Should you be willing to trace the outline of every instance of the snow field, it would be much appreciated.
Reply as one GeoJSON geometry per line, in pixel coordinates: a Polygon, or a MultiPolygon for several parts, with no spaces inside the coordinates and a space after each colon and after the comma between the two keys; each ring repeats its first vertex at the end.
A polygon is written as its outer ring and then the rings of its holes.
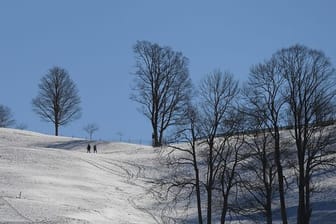
{"type": "Polygon", "coordinates": [[[140,178],[140,173],[145,171],[142,164],[147,163],[146,169],[150,168],[155,154],[151,147],[142,146],[119,143],[98,143],[98,154],[86,153],[86,140],[48,136],[29,132],[9,129],[0,129],[0,222],[14,222],[33,223],[38,222],[49,223],[157,223],[154,216],[149,212],[152,202],[151,195],[146,192],[147,183],[140,178]]]}

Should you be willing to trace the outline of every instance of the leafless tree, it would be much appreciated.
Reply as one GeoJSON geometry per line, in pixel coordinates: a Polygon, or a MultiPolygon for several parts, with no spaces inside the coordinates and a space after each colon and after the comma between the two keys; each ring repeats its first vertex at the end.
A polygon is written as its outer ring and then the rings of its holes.
{"type": "Polygon", "coordinates": [[[245,158],[241,164],[241,171],[244,175],[241,175],[241,190],[244,191],[243,196],[243,209],[246,205],[248,213],[261,213],[264,218],[265,223],[272,224],[273,220],[272,204],[276,189],[276,165],[274,159],[274,139],[268,129],[264,124],[262,117],[257,116],[255,117],[251,117],[247,120],[250,122],[250,130],[246,134],[247,136],[244,142],[245,158]]]}
{"type": "Polygon", "coordinates": [[[245,112],[252,118],[264,127],[270,133],[273,138],[274,160],[276,165],[280,205],[282,221],[284,224],[288,223],[285,198],[285,187],[282,162],[284,158],[280,155],[282,154],[280,142],[280,130],[282,119],[281,121],[281,116],[283,113],[285,101],[283,94],[284,90],[284,79],[279,71],[279,66],[276,60],[272,58],[271,60],[256,65],[251,68],[248,82],[244,93],[246,100],[245,112]]]}
{"type": "Polygon", "coordinates": [[[200,144],[199,119],[198,112],[195,106],[189,105],[185,115],[185,120],[182,125],[176,127],[176,131],[174,133],[174,140],[178,142],[184,142],[179,144],[173,143],[168,145],[163,151],[161,156],[163,165],[168,168],[165,176],[157,180],[156,184],[161,187],[162,192],[165,192],[167,196],[164,198],[171,198],[171,204],[178,204],[185,207],[187,209],[189,205],[194,199],[196,196],[196,200],[198,215],[197,219],[199,224],[203,224],[202,203],[202,187],[204,184],[200,177],[201,173],[200,166],[203,160],[199,158],[202,152],[202,148],[200,144]]]}
{"type": "Polygon", "coordinates": [[[98,131],[99,129],[98,125],[94,123],[91,123],[87,124],[87,125],[83,127],[83,130],[89,135],[89,139],[92,140],[92,135],[93,137],[94,132],[98,131]]]}
{"type": "Polygon", "coordinates": [[[9,127],[15,124],[15,120],[13,119],[13,115],[9,107],[2,105],[0,105],[0,127],[9,127]]]}
{"type": "Polygon", "coordinates": [[[178,126],[176,133],[177,139],[183,142],[179,144],[171,144],[164,151],[165,162],[169,167],[167,175],[159,180],[160,186],[166,186],[165,191],[170,193],[173,197],[175,203],[180,200],[194,201],[192,197],[195,196],[197,207],[198,215],[197,219],[199,223],[211,223],[215,216],[221,218],[223,224],[225,221],[226,213],[231,205],[228,204],[232,187],[237,184],[236,181],[239,146],[242,141],[238,141],[239,137],[233,137],[236,133],[238,128],[237,115],[234,109],[234,103],[238,93],[238,82],[234,80],[230,73],[226,73],[216,70],[205,78],[201,83],[196,95],[197,106],[193,106],[188,103],[188,108],[185,112],[183,125],[178,126]],[[216,210],[212,209],[216,203],[216,210]]]}
{"type": "Polygon", "coordinates": [[[136,69],[133,89],[134,93],[131,95],[131,99],[140,104],[140,110],[151,122],[153,131],[152,136],[153,142],[153,146],[161,146],[163,142],[163,134],[169,127],[179,123],[181,116],[185,110],[186,105],[189,98],[189,94],[191,86],[188,69],[188,60],[179,52],[174,51],[169,47],[162,47],[157,44],[146,41],[138,41],[135,45],[133,49],[136,56],[136,69]]]}
{"type": "Polygon", "coordinates": [[[65,125],[74,120],[79,118],[81,114],[80,102],[80,98],[75,84],[65,69],[58,67],[52,67],[48,72],[41,80],[38,86],[39,90],[38,94],[32,101],[33,110],[38,114],[43,121],[50,122],[54,123],[55,131],[55,135],[58,136],[59,130],[59,126],[65,125]]]}
{"type": "Polygon", "coordinates": [[[212,221],[213,209],[212,211],[213,201],[213,193],[216,186],[216,181],[219,174],[223,158],[223,151],[226,147],[222,147],[227,138],[218,138],[219,135],[229,132],[231,127],[225,126],[227,120],[228,122],[232,111],[234,100],[236,99],[238,92],[238,82],[234,80],[232,74],[226,72],[226,73],[217,70],[205,77],[200,86],[200,102],[199,104],[201,109],[200,118],[202,135],[204,139],[206,164],[205,184],[207,197],[207,223],[210,224],[212,221]]]}
{"type": "Polygon", "coordinates": [[[275,57],[278,61],[281,67],[281,72],[286,82],[287,90],[288,120],[293,127],[292,135],[295,145],[297,156],[297,165],[296,167],[298,182],[299,197],[297,215],[297,224],[304,224],[310,223],[311,213],[312,215],[311,196],[314,189],[313,184],[314,174],[322,169],[335,165],[335,149],[329,146],[331,141],[331,134],[330,127],[323,124],[331,119],[335,111],[335,72],[329,60],[323,52],[311,49],[301,45],[295,45],[295,46],[278,51],[275,57]]]}
{"type": "MultiPolygon", "coordinates": [[[[221,224],[226,223],[228,212],[237,210],[238,207],[237,202],[233,196],[237,194],[237,188],[240,182],[239,173],[241,163],[244,158],[242,155],[242,150],[244,143],[244,134],[237,132],[226,133],[226,136],[222,137],[222,143],[220,147],[220,162],[218,165],[218,175],[217,179],[218,183],[217,190],[219,191],[221,200],[218,199],[216,200],[221,202],[220,209],[221,207],[221,224]]],[[[234,128],[233,130],[239,130],[234,128]]]]}
{"type": "Polygon", "coordinates": [[[190,195],[194,195],[191,193],[195,192],[197,205],[198,217],[198,223],[201,224],[203,223],[202,205],[202,196],[201,198],[202,191],[202,187],[203,183],[200,177],[200,162],[203,161],[199,158],[201,153],[200,138],[201,138],[199,126],[199,115],[198,111],[196,107],[190,104],[187,109],[185,116],[185,122],[183,122],[183,125],[178,127],[176,133],[176,140],[184,142],[184,144],[179,144],[169,145],[169,147],[175,151],[179,151],[180,155],[176,157],[174,161],[177,166],[190,167],[187,169],[193,170],[192,179],[188,178],[191,188],[187,189],[190,191],[190,195]]]}

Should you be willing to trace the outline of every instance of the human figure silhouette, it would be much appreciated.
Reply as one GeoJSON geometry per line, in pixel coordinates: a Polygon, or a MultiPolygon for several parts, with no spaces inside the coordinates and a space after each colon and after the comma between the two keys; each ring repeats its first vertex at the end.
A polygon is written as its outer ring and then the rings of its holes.
{"type": "Polygon", "coordinates": [[[87,146],[87,153],[91,153],[90,152],[91,147],[89,143],[87,146]]]}
{"type": "Polygon", "coordinates": [[[93,148],[94,148],[94,153],[97,153],[97,146],[95,144],[93,148]]]}

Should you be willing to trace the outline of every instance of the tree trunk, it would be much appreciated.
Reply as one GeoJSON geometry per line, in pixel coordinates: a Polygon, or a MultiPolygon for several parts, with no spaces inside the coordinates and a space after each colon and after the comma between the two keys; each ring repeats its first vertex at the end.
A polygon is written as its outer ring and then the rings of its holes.
{"type": "Polygon", "coordinates": [[[159,133],[158,140],[158,146],[162,146],[162,145],[167,143],[162,141],[164,141],[163,138],[163,129],[161,129],[159,133]]]}
{"type": "Polygon", "coordinates": [[[309,180],[306,181],[305,195],[306,199],[305,197],[305,223],[309,224],[310,223],[310,219],[312,210],[310,206],[310,189],[309,189],[310,187],[309,180]]]}
{"type": "Polygon", "coordinates": [[[299,198],[297,214],[297,224],[309,224],[307,223],[306,222],[306,210],[305,199],[306,201],[305,194],[305,171],[304,162],[305,164],[304,157],[304,152],[302,147],[300,135],[296,135],[300,138],[297,138],[297,143],[299,170],[299,177],[298,181],[299,181],[298,185],[299,191],[299,198]]]}
{"type": "Polygon", "coordinates": [[[202,211],[201,202],[201,196],[200,187],[199,172],[196,164],[196,168],[195,166],[194,164],[196,179],[196,193],[197,201],[198,217],[198,223],[201,224],[203,223],[202,211]]]}
{"type": "Polygon", "coordinates": [[[283,224],[287,224],[288,223],[287,218],[287,213],[286,208],[285,197],[284,182],[283,171],[281,162],[280,151],[280,139],[279,130],[276,126],[275,129],[275,160],[277,168],[278,179],[279,195],[280,203],[281,215],[283,224]]]}
{"type": "Polygon", "coordinates": [[[299,201],[297,213],[297,224],[307,224],[305,219],[306,214],[305,213],[306,208],[305,203],[305,195],[303,175],[300,172],[299,177],[299,201]]]}
{"type": "Polygon", "coordinates": [[[211,224],[212,218],[212,186],[210,187],[209,185],[207,188],[207,195],[208,199],[207,204],[207,224],[211,224]]]}
{"type": "Polygon", "coordinates": [[[207,224],[211,224],[212,220],[212,199],[213,181],[213,170],[214,166],[213,161],[213,140],[211,140],[209,150],[209,162],[208,166],[209,172],[208,170],[207,191],[207,224]]]}
{"type": "Polygon", "coordinates": [[[154,147],[158,147],[160,146],[158,136],[158,132],[157,127],[154,123],[153,125],[153,129],[152,138],[152,146],[154,147]]]}
{"type": "Polygon", "coordinates": [[[299,224],[309,224],[312,210],[310,206],[310,188],[309,175],[308,171],[304,171],[304,161],[300,161],[299,185],[299,202],[297,214],[298,215],[297,222],[299,224]]]}
{"type": "Polygon", "coordinates": [[[221,218],[221,224],[225,224],[225,219],[227,211],[228,205],[228,195],[224,196],[223,195],[224,199],[222,211],[221,218]]]}
{"type": "Polygon", "coordinates": [[[271,198],[272,193],[270,189],[267,189],[266,202],[266,220],[267,224],[272,224],[272,196],[271,198]]]}
{"type": "Polygon", "coordinates": [[[55,124],[55,136],[58,136],[58,132],[59,126],[56,122],[55,124]]]}
{"type": "Polygon", "coordinates": [[[267,161],[266,152],[267,151],[263,150],[263,176],[264,186],[266,190],[266,205],[265,209],[266,221],[267,224],[272,224],[272,204],[273,180],[273,172],[271,167],[271,169],[267,169],[267,161]],[[267,171],[269,172],[267,176],[267,171]]]}
{"type": "MultiPolygon", "coordinates": [[[[201,224],[203,223],[202,211],[201,198],[200,186],[199,171],[197,163],[196,153],[195,146],[195,142],[194,140],[192,148],[193,150],[193,165],[195,173],[196,185],[196,196],[197,200],[198,218],[198,223],[201,224]]],[[[194,135],[194,132],[193,135],[193,139],[196,139],[194,135]]]]}

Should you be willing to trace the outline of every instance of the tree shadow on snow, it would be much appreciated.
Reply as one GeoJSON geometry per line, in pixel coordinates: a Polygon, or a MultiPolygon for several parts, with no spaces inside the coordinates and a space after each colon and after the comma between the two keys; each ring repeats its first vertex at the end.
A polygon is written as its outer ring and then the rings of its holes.
{"type": "MultiPolygon", "coordinates": [[[[334,224],[336,219],[336,201],[322,201],[320,202],[313,202],[312,205],[313,210],[312,213],[311,219],[311,223],[318,224],[334,224]]],[[[297,206],[295,206],[287,208],[287,214],[289,223],[295,223],[297,219],[297,206]]],[[[274,221],[281,221],[280,212],[279,210],[278,210],[274,212],[278,214],[273,217],[274,221]]]]}
{"type": "MultiPolygon", "coordinates": [[[[311,223],[318,224],[335,224],[336,216],[336,201],[322,201],[320,202],[315,202],[312,204],[313,208],[313,213],[311,219],[311,223]]],[[[245,216],[238,216],[229,218],[227,221],[246,221],[253,220],[257,223],[262,223],[263,217],[262,219],[262,214],[254,214],[249,218],[245,216]]],[[[287,209],[288,223],[296,223],[297,217],[297,206],[293,206],[288,208],[287,209]]],[[[179,223],[190,224],[198,223],[197,217],[188,217],[179,223]]],[[[273,213],[274,214],[273,221],[279,223],[281,222],[280,210],[276,209],[273,213]]],[[[216,223],[219,222],[219,217],[218,219],[214,218],[216,223]]]]}
{"type": "Polygon", "coordinates": [[[50,148],[68,150],[82,150],[86,152],[86,148],[89,143],[92,145],[90,141],[86,140],[73,140],[71,141],[61,142],[45,143],[38,145],[39,147],[50,148]]]}

